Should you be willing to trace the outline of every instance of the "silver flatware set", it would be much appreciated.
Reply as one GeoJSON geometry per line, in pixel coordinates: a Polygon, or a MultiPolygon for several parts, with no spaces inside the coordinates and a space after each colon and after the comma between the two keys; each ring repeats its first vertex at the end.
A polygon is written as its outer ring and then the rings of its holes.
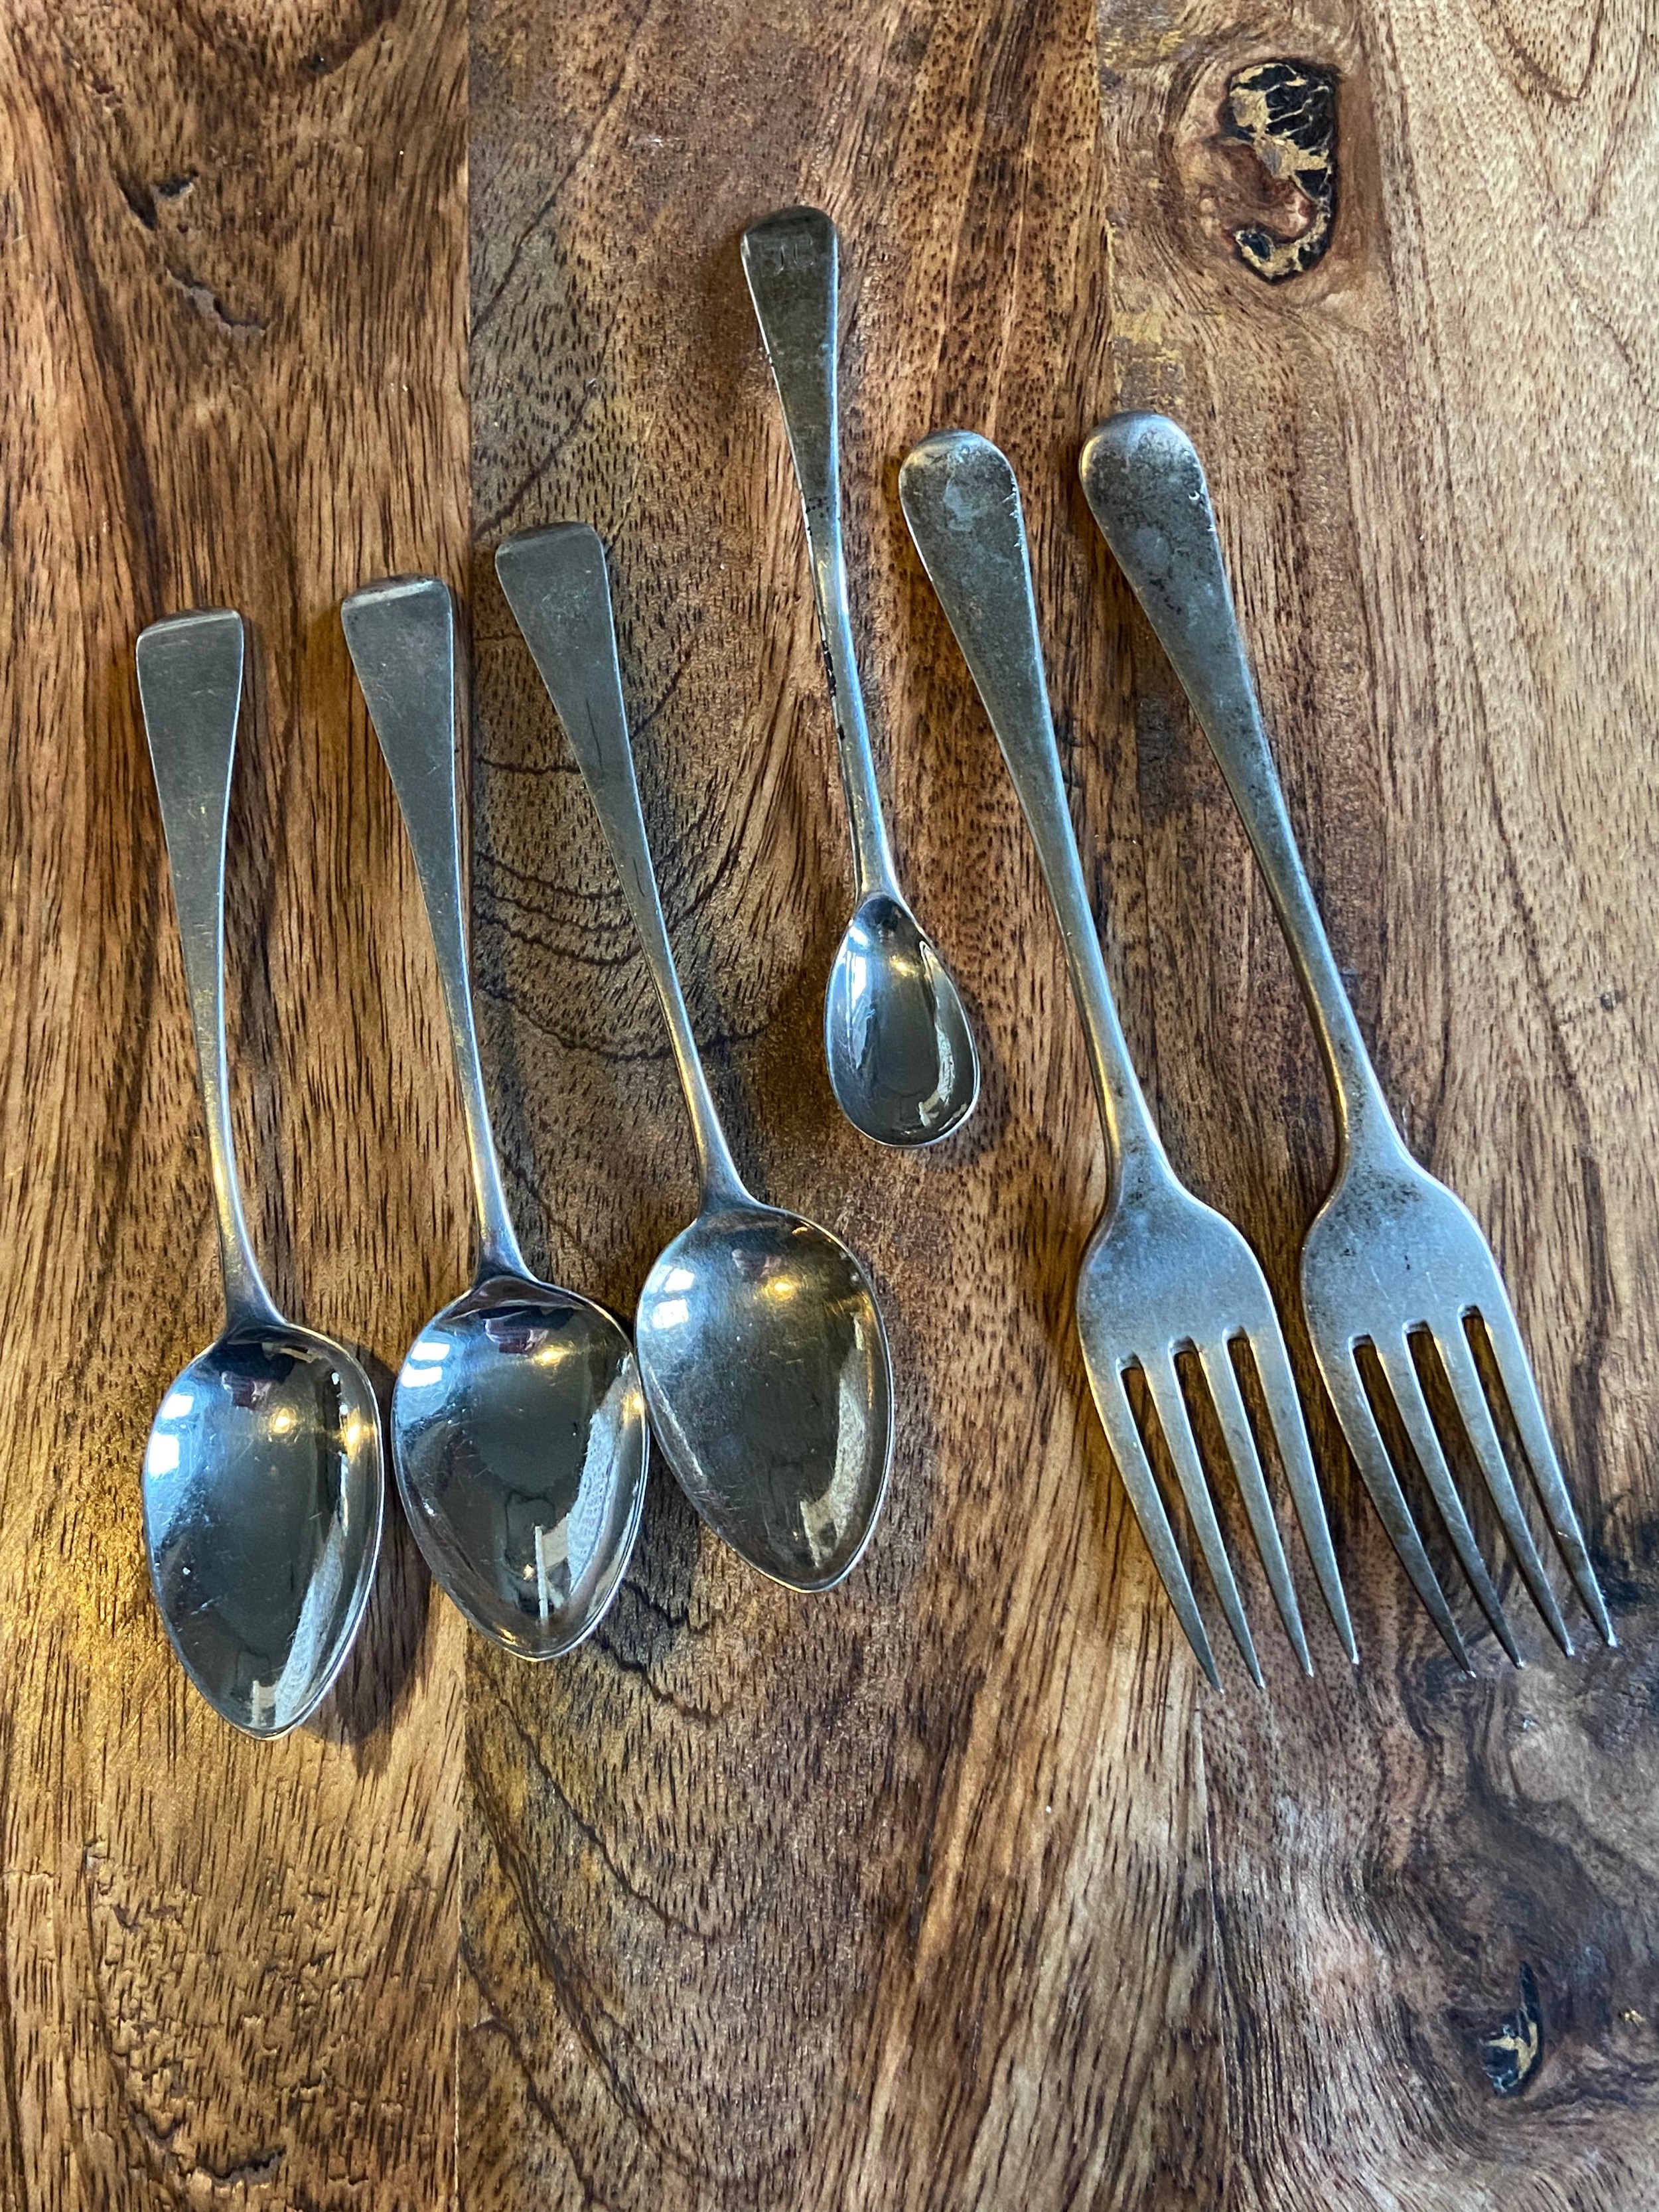
{"type": "MultiPolygon", "coordinates": [[[[759,1571],[800,1592],[829,1590],[854,1570],[877,1526],[893,1459],[894,1387],[886,1329],[866,1268],[837,1236],[744,1187],[717,1115],[674,963],[636,788],[604,547],[586,525],[563,522],[502,543],[496,573],[597,811],[661,1005],[690,1121],[702,1191],[696,1215],[649,1269],[631,1328],[595,1300],[538,1279],[522,1256],[500,1175],[470,993],[457,772],[459,666],[452,595],[435,577],[393,578],[354,592],[341,611],[348,646],[406,826],[431,928],[464,1109],[478,1227],[473,1282],[418,1332],[391,1392],[389,1450],[404,1509],[434,1576],[478,1632],[529,1660],[566,1654],[595,1628],[620,1585],[640,1524],[653,1446],[710,1528],[759,1571]]],[[[1329,1073],[1339,1132],[1336,1175],[1301,1254],[1302,1318],[1347,1446],[1410,1580],[1462,1666],[1469,1655],[1407,1496],[1360,1355],[1377,1371],[1457,1563],[1506,1653],[1521,1656],[1451,1468],[1471,1457],[1528,1590],[1564,1651],[1573,1648],[1516,1478],[1521,1469],[1588,1615],[1609,1644],[1614,1636],[1495,1259],[1468,1209],[1408,1154],[1382,1095],[1313,900],[1263,728],[1198,453],[1173,421],[1133,413],[1103,423],[1081,449],[1086,502],[1171,662],[1232,792],[1285,934],[1329,1073]]],[[[1291,1650],[1311,1672],[1307,1632],[1271,1479],[1281,1476],[1315,1584],[1348,1659],[1357,1649],[1297,1385],[1267,1280],[1239,1230],[1176,1178],[1119,1022],[1054,738],[1019,489],[1006,458],[982,436],[947,430],[919,444],[899,473],[902,514],[987,711],[1032,838],[1063,945],[1108,1144],[1110,1191],[1079,1265],[1075,1314],[1089,1381],[1112,1455],[1180,1625],[1212,1683],[1221,1679],[1188,1560],[1195,1554],[1253,1680],[1263,1674],[1211,1483],[1230,1476],[1291,1650]],[[1200,1433],[1221,1438],[1224,1464],[1206,1470],[1200,1433]]],[[[161,1615],[188,1677],[225,1720],[263,1737],[304,1722],[330,1690],[361,1623],[377,1561],[385,1486],[381,1411],[363,1367],[342,1347],[279,1316],[261,1276],[241,1207],[230,1126],[223,987],[224,846],[246,647],[240,617],[213,610],[160,621],[137,641],[138,683],[167,844],[208,1131],[225,1291],[226,1329],[171,1385],[153,1425],[143,1466],[144,1539],[161,1615]]],[[[837,237],[827,216],[792,208],[745,234],[742,261],[775,378],[797,478],[853,842],[854,909],[826,988],[824,1045],[832,1092],[849,1122],[881,1146],[934,1146],[963,1126],[979,1096],[979,1054],[956,982],[901,893],[857,670],[841,523],[836,386],[837,237]]]]}

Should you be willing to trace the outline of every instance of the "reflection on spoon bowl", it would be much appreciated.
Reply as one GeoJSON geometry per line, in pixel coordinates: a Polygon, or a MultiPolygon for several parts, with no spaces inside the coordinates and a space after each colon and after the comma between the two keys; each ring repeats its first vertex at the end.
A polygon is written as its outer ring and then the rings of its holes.
{"type": "Polygon", "coordinates": [[[883,1144],[911,1147],[939,1142],[959,1127],[976,1103],[980,1079],[976,1049],[957,987],[930,940],[904,903],[884,890],[865,898],[845,933],[832,969],[826,1002],[825,1042],[832,1087],[844,1113],[863,1133],[883,1144]]]}
{"type": "Polygon", "coordinates": [[[338,1346],[292,1324],[271,1323],[230,1333],[185,1368],[166,1395],[149,1435],[143,1482],[145,1540],[156,1598],[171,1641],[188,1675],[223,1717],[258,1736],[277,1736],[307,1719],[327,1692],[350,1646],[369,1593],[379,1545],[384,1492],[379,1417],[371,1386],[360,1367],[338,1346]]]}
{"type": "Polygon", "coordinates": [[[484,1279],[429,1322],[410,1348],[398,1379],[392,1410],[395,1467],[407,1514],[434,1575],[474,1626],[522,1657],[547,1660],[567,1653],[593,1629],[612,1599],[628,1561],[642,1508],[648,1458],[645,1407],[632,1348],[620,1323],[590,1300],[514,1275],[484,1279]]]}
{"type": "Polygon", "coordinates": [[[886,1492],[892,1437],[892,1382],[888,1349],[872,1289],[855,1256],[830,1233],[786,1211],[734,1203],[702,1214],[665,1249],[652,1269],[639,1304],[638,1358],[653,1426],[679,1480],[709,1525],[759,1571],[801,1591],[827,1590],[850,1572],[869,1538],[886,1492]]]}

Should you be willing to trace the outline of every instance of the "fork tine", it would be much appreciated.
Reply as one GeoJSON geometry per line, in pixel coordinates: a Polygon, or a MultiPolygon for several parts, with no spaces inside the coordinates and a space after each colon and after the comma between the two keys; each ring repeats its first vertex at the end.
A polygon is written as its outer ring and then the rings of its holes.
{"type": "Polygon", "coordinates": [[[1455,1324],[1433,1334],[1463,1424],[1509,1541],[1541,1614],[1565,1655],[1573,1656],[1573,1646],[1526,1520],[1504,1455],[1470,1346],[1461,1326],[1455,1324]]]}
{"type": "Polygon", "coordinates": [[[1351,1349],[1328,1359],[1315,1337],[1322,1372],[1347,1442],[1376,1510],[1418,1593],[1453,1654],[1467,1674],[1474,1673],[1463,1642],[1421,1541],[1379,1431],[1351,1349]]]}
{"type": "Polygon", "coordinates": [[[1160,1358],[1143,1370],[1196,1534],[1221,1606],[1256,1687],[1263,1686],[1259,1662],[1190,1425],[1186,1406],[1172,1363],[1160,1358]]]}
{"type": "Polygon", "coordinates": [[[1581,1597],[1606,1644],[1614,1649],[1618,1643],[1547,1424],[1531,1369],[1514,1316],[1500,1281],[1492,1310],[1480,1312],[1540,1498],[1556,1540],[1581,1597]]]}
{"type": "Polygon", "coordinates": [[[1096,1404],[1121,1476],[1150,1552],[1183,1630],[1212,1687],[1219,1691],[1222,1686],[1209,1639],[1161,1497],[1127,1396],[1122,1373],[1102,1377],[1095,1388],[1096,1404]]]}
{"type": "Polygon", "coordinates": [[[1249,1341],[1288,1484],[1313,1568],[1347,1659],[1357,1665],[1358,1654],[1301,1406],[1285,1343],[1276,1329],[1249,1335],[1249,1341]]]}
{"type": "Polygon", "coordinates": [[[1469,1522],[1432,1419],[1404,1332],[1393,1340],[1376,1339],[1375,1349],[1414,1452],[1431,1489],[1460,1561],[1507,1655],[1516,1666],[1522,1662],[1469,1522]]]}
{"type": "Polygon", "coordinates": [[[1260,1555],[1285,1630],[1305,1674],[1313,1672],[1294,1586],[1243,1400],[1224,1341],[1201,1347],[1199,1355],[1260,1555]]]}

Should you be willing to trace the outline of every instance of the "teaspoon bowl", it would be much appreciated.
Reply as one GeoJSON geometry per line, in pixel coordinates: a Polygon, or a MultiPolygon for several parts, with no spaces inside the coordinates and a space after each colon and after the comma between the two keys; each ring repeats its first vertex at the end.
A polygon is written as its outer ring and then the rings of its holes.
{"type": "Polygon", "coordinates": [[[392,1402],[393,1458],[405,1510],[433,1574],[475,1627],[520,1657],[544,1661],[566,1654],[590,1633],[611,1602],[630,1555],[643,1504],[648,1457],[645,1406],[632,1347],[620,1323],[593,1302],[525,1277],[490,1275],[432,1319],[410,1346],[398,1379],[392,1402]]]}
{"type": "Polygon", "coordinates": [[[879,890],[863,900],[843,938],[832,968],[826,1000],[825,1042],[831,1086],[843,1113],[863,1134],[886,1146],[915,1148],[947,1139],[967,1119],[977,1101],[980,1077],[976,1049],[957,987],[933,944],[902,899],[879,890]]]}
{"type": "Polygon", "coordinates": [[[863,1552],[884,1500],[891,1453],[893,1386],[888,1346],[871,1285],[855,1256],[831,1233],[793,1213],[750,1202],[727,1202],[703,1212],[663,1250],[647,1279],[638,1311],[639,1364],[653,1425],[680,1482],[708,1523],[760,1572],[802,1592],[830,1589],[849,1572],[863,1552]]]}
{"type": "Polygon", "coordinates": [[[144,1536],[153,1585],[167,1632],[187,1675],[222,1717],[256,1736],[276,1737],[305,1721],[320,1703],[339,1672],[365,1609],[379,1552],[384,1487],[379,1414],[372,1386],[358,1364],[330,1340],[285,1322],[230,1330],[184,1370],[167,1394],[150,1431],[143,1482],[144,1536]]]}

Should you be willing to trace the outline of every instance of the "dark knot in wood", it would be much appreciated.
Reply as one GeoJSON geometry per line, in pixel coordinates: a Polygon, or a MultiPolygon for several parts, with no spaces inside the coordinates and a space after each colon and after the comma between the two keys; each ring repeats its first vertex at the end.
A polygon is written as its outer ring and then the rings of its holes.
{"type": "Polygon", "coordinates": [[[1274,58],[1251,65],[1231,78],[1222,106],[1222,135],[1249,147],[1272,183],[1276,225],[1260,220],[1240,226],[1231,234],[1239,256],[1264,282],[1278,283],[1309,271],[1326,252],[1334,225],[1338,194],[1336,70],[1311,62],[1274,58]]]}
{"type": "Polygon", "coordinates": [[[1536,1980],[1531,1966],[1523,1961],[1519,1971],[1520,2002],[1516,2008],[1504,2018],[1495,2033],[1480,2043],[1481,2062],[1495,2091],[1501,2096],[1514,2096],[1525,2088],[1541,2061],[1543,2044],[1541,2018],[1536,1980]]]}

